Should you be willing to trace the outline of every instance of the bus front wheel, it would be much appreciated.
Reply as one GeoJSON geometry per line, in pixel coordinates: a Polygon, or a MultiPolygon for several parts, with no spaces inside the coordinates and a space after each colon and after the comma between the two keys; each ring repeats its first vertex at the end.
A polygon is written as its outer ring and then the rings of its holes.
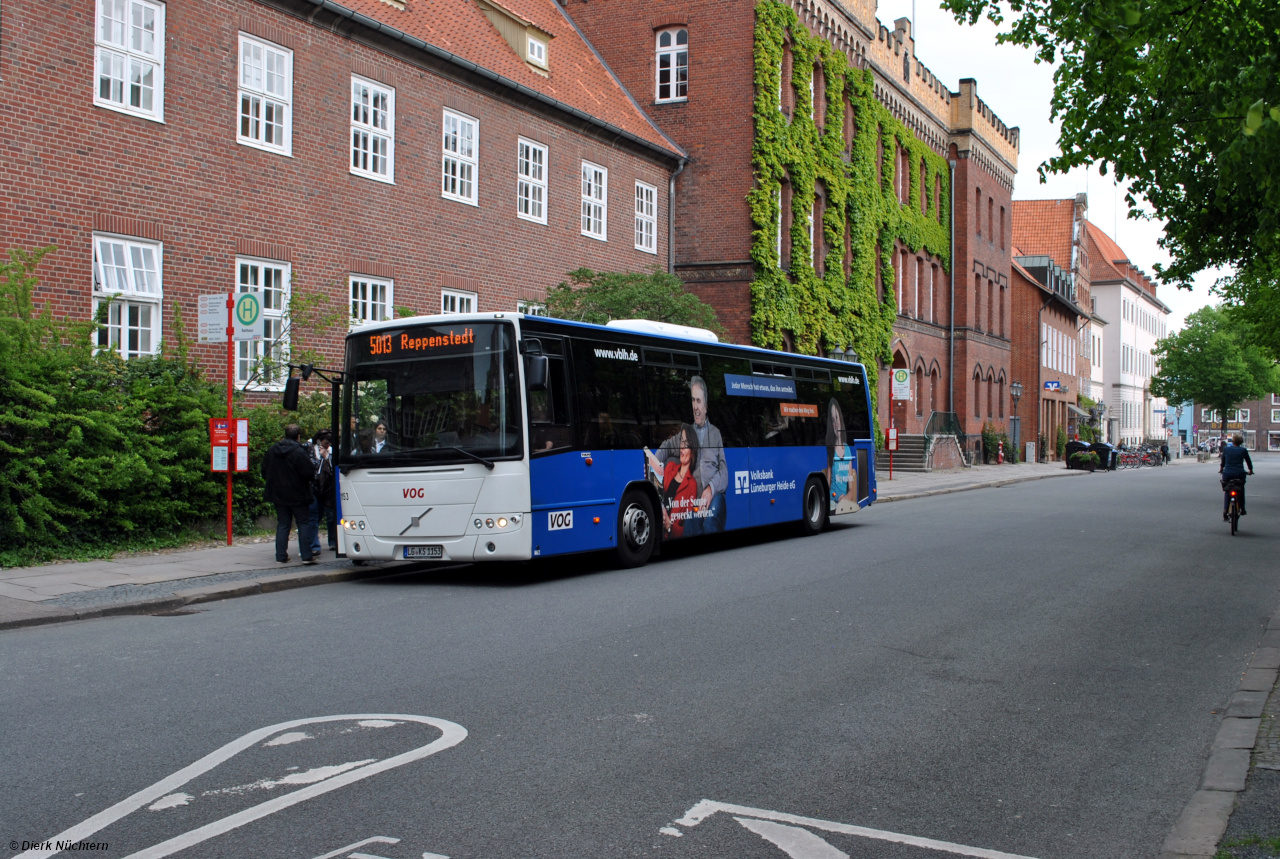
{"type": "Polygon", "coordinates": [[[657,532],[651,500],[643,491],[631,490],[625,494],[619,507],[619,512],[615,556],[620,566],[626,568],[640,567],[647,563],[653,553],[657,540],[657,532]]]}
{"type": "Polygon", "coordinates": [[[801,525],[802,533],[807,536],[817,534],[824,530],[828,519],[828,506],[825,488],[821,479],[815,476],[809,478],[806,483],[803,495],[803,507],[801,525]]]}

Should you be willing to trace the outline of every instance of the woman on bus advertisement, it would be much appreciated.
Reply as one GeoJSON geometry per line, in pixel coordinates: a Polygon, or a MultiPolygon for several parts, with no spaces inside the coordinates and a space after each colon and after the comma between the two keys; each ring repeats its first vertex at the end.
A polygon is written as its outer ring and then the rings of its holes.
{"type": "MultiPolygon", "coordinates": [[[[728,468],[724,453],[721,432],[708,418],[708,385],[701,376],[695,375],[689,379],[689,385],[694,435],[698,444],[698,452],[692,459],[692,466],[697,488],[692,510],[685,523],[684,536],[690,536],[722,532],[725,528],[727,513],[725,494],[728,483],[728,468]]],[[[665,474],[664,465],[679,458],[677,435],[662,442],[657,451],[646,451],[646,458],[655,472],[665,474]]]]}
{"type": "Polygon", "coordinates": [[[826,473],[830,490],[831,514],[840,514],[850,512],[857,509],[856,487],[857,483],[857,475],[853,460],[852,452],[846,444],[843,414],[839,405],[835,398],[831,398],[829,402],[826,441],[828,452],[828,466],[826,473]]]}
{"type": "Polygon", "coordinates": [[[699,444],[696,431],[692,425],[684,423],[673,437],[678,445],[679,457],[666,461],[661,483],[662,511],[665,538],[679,538],[685,536],[685,523],[693,515],[697,494],[697,481],[693,471],[699,456],[699,444]]]}

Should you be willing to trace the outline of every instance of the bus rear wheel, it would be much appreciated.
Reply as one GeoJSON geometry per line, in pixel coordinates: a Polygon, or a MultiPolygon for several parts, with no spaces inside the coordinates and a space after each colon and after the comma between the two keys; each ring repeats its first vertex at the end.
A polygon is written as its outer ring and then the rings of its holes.
{"type": "Polygon", "coordinates": [[[651,500],[645,493],[637,490],[631,490],[624,494],[619,510],[615,556],[620,567],[635,568],[645,565],[652,555],[657,541],[657,532],[651,500]]]}
{"type": "Polygon", "coordinates": [[[802,534],[806,536],[816,535],[825,529],[828,518],[828,506],[825,487],[821,479],[812,475],[807,481],[804,489],[801,528],[802,534]]]}

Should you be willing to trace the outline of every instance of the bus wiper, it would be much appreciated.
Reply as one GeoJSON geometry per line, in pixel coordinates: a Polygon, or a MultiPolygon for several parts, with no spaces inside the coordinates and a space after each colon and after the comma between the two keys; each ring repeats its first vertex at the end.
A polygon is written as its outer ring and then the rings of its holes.
{"type": "Polygon", "coordinates": [[[493,470],[495,463],[491,460],[485,458],[459,447],[454,446],[437,448],[441,450],[449,450],[457,452],[475,461],[483,464],[487,470],[493,470]]]}

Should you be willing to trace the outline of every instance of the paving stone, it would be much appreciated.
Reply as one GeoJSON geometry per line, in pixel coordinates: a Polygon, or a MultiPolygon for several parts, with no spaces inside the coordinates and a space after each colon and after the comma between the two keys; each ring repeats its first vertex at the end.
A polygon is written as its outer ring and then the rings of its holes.
{"type": "Polygon", "coordinates": [[[1255,718],[1225,718],[1220,728],[1213,744],[1213,749],[1252,749],[1256,741],[1258,733],[1260,720],[1255,718]]]}
{"type": "Polygon", "coordinates": [[[1204,857],[1212,856],[1216,850],[1216,846],[1225,831],[1237,793],[1225,791],[1201,790],[1196,792],[1179,817],[1163,846],[1164,854],[1204,857]]]}
{"type": "Polygon", "coordinates": [[[1249,669],[1244,672],[1242,680],[1239,686],[1240,690],[1253,691],[1269,691],[1275,686],[1279,672],[1274,669],[1249,669]]]}
{"type": "Polygon", "coordinates": [[[1254,654],[1249,664],[1249,669],[1280,669],[1280,648],[1268,647],[1263,648],[1259,648],[1254,654]]]}
{"type": "Polygon", "coordinates": [[[1226,717],[1245,718],[1259,718],[1262,714],[1268,695],[1266,691],[1238,691],[1232,697],[1225,714],[1226,717]]]}
{"type": "Polygon", "coordinates": [[[1280,648],[1280,629],[1274,629],[1266,631],[1259,643],[1259,648],[1280,648]]]}
{"type": "Polygon", "coordinates": [[[64,608],[45,606],[37,602],[0,596],[0,629],[8,629],[54,622],[68,619],[75,616],[74,612],[64,608]]]}
{"type": "Polygon", "coordinates": [[[1202,786],[1204,790],[1225,791],[1244,791],[1250,760],[1250,753],[1248,749],[1238,748],[1218,749],[1212,753],[1207,765],[1202,786]]]}

